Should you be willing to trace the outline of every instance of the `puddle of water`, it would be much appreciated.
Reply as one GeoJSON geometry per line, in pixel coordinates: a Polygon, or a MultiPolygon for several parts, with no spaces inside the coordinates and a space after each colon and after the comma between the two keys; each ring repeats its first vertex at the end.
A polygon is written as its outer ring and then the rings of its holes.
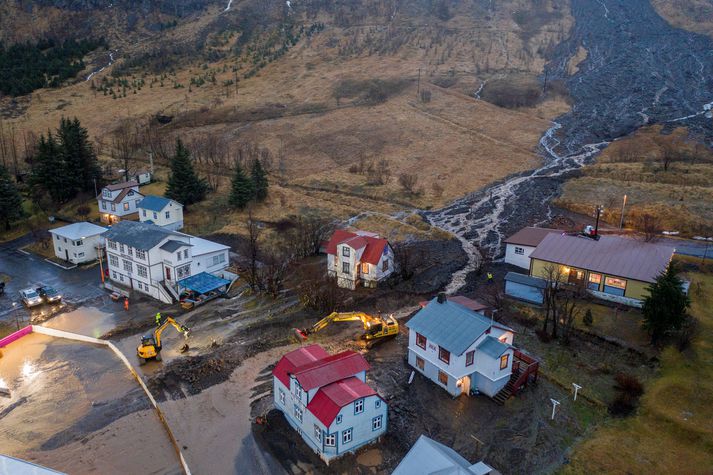
{"type": "Polygon", "coordinates": [[[53,318],[44,324],[44,326],[97,338],[117,326],[118,320],[114,313],[105,312],[95,307],[82,307],[74,311],[69,312],[53,318]]]}

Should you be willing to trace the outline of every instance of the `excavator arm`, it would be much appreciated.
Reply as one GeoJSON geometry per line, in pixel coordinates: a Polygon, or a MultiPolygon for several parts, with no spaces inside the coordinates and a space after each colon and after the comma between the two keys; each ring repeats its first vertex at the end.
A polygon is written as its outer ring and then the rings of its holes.
{"type": "Polygon", "coordinates": [[[366,333],[361,337],[368,340],[381,338],[387,336],[395,336],[398,332],[398,324],[392,316],[387,317],[386,319],[380,316],[374,316],[361,312],[333,312],[309,328],[301,329],[303,330],[295,329],[298,336],[302,339],[306,339],[309,335],[320,331],[333,322],[339,322],[360,321],[366,333]]]}
{"type": "Polygon", "coordinates": [[[155,340],[156,344],[160,349],[161,345],[161,336],[164,330],[170,325],[174,327],[179,333],[183,334],[185,338],[188,338],[190,331],[187,327],[178,323],[171,317],[167,317],[164,323],[155,330],[154,335],[155,340]]]}

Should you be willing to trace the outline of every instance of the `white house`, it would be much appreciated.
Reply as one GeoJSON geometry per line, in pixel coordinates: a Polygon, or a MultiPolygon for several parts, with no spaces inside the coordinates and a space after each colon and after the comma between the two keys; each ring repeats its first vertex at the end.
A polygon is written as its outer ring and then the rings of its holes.
{"type": "Polygon", "coordinates": [[[140,221],[155,224],[170,230],[180,230],[183,226],[183,205],[171,199],[153,195],[146,195],[138,204],[137,209],[140,221]]]}
{"type": "Polygon", "coordinates": [[[120,221],[111,227],[104,236],[107,256],[107,267],[111,281],[149,295],[166,303],[172,303],[178,296],[178,281],[200,272],[219,273],[227,267],[229,247],[167,229],[153,224],[130,221],[120,221]],[[199,264],[206,262],[213,264],[216,255],[218,264],[208,266],[199,264]]]}
{"type": "Polygon", "coordinates": [[[512,373],[513,355],[513,330],[479,313],[473,311],[462,305],[449,300],[444,294],[439,294],[406,323],[409,330],[408,363],[415,369],[444,388],[449,393],[454,396],[478,392],[493,397],[506,386],[512,373]]]}
{"type": "Polygon", "coordinates": [[[98,259],[97,250],[98,247],[103,247],[103,239],[102,234],[106,232],[106,228],[87,222],[79,222],[50,230],[55,255],[59,258],[76,264],[94,261],[98,259]]]}
{"type": "Polygon", "coordinates": [[[138,203],[143,199],[143,195],[139,191],[139,184],[135,181],[129,181],[105,186],[98,197],[98,208],[102,222],[110,224],[118,222],[122,219],[137,212],[138,203]]]}
{"type": "Polygon", "coordinates": [[[506,239],[506,248],[504,262],[521,268],[530,269],[530,255],[534,250],[546,236],[552,233],[561,233],[564,231],[548,228],[525,227],[506,239]]]}
{"type": "Polygon", "coordinates": [[[282,411],[290,425],[297,430],[304,440],[326,463],[335,458],[376,440],[387,431],[387,404],[366,382],[366,371],[370,368],[363,356],[350,350],[330,356],[320,345],[309,345],[293,351],[283,356],[273,370],[273,394],[275,407],[282,411]]]}
{"type": "Polygon", "coordinates": [[[499,475],[500,473],[482,461],[472,464],[454,450],[422,434],[391,474],[392,475],[441,475],[448,474],[479,475],[499,475]]]}
{"type": "Polygon", "coordinates": [[[378,282],[389,276],[394,271],[394,256],[393,251],[387,240],[382,238],[375,234],[361,231],[351,232],[344,230],[336,230],[327,245],[327,263],[329,276],[337,276],[337,282],[340,287],[354,289],[360,284],[366,287],[376,287],[378,282]]]}

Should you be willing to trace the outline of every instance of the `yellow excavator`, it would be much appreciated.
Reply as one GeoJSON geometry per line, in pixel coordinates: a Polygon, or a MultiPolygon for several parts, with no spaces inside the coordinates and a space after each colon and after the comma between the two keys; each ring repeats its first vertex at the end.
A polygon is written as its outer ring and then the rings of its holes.
{"type": "Polygon", "coordinates": [[[187,339],[191,330],[185,326],[178,323],[173,318],[169,316],[154,331],[152,335],[142,336],[141,343],[137,348],[137,353],[139,360],[142,365],[148,360],[153,359],[157,361],[161,361],[161,357],[160,353],[162,348],[161,341],[161,336],[164,330],[170,325],[172,326],[187,339]]]}
{"type": "Polygon", "coordinates": [[[362,312],[333,312],[309,328],[301,329],[295,329],[297,335],[304,341],[311,334],[318,332],[333,322],[343,322],[360,321],[365,331],[360,337],[367,342],[366,346],[369,348],[389,338],[395,337],[399,332],[399,325],[397,320],[391,315],[385,318],[380,315],[373,316],[362,312]]]}

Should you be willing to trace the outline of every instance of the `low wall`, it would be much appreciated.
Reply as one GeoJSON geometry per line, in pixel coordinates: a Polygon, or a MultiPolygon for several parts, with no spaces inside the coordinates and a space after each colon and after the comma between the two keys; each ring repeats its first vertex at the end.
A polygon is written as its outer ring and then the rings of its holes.
{"type": "Polygon", "coordinates": [[[642,300],[635,299],[627,297],[615,295],[599,291],[588,289],[587,291],[592,295],[600,299],[611,302],[625,305],[637,308],[641,308],[643,304],[642,300]]]}
{"type": "Polygon", "coordinates": [[[31,326],[27,326],[1,339],[0,340],[0,348],[4,347],[11,343],[32,332],[34,328],[31,326]]]}

